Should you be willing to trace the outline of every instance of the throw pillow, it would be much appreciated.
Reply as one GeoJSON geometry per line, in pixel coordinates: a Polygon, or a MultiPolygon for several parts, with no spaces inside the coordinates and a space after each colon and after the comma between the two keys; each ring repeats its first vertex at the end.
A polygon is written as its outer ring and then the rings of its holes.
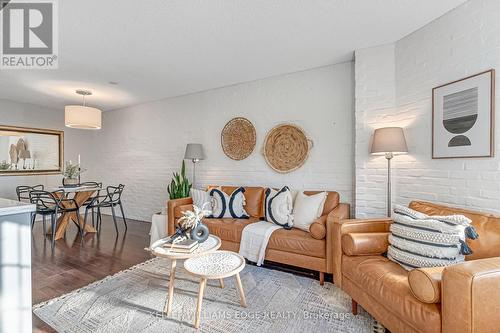
{"type": "Polygon", "coordinates": [[[244,193],[245,189],[242,187],[240,187],[235,190],[229,195],[224,192],[219,188],[215,188],[210,191],[210,196],[212,200],[212,214],[209,218],[227,218],[248,219],[249,217],[244,209],[245,201],[244,193]]]}
{"type": "Polygon", "coordinates": [[[415,268],[426,267],[437,267],[446,266],[464,261],[464,256],[472,253],[466,242],[467,238],[474,239],[478,236],[471,224],[471,220],[462,215],[442,216],[430,216],[413,210],[409,208],[397,205],[394,209],[394,222],[390,228],[391,234],[389,238],[388,258],[408,270],[415,268]]]}
{"type": "Polygon", "coordinates": [[[294,227],[309,232],[310,225],[319,217],[321,216],[326,198],[328,193],[322,192],[308,196],[302,192],[298,192],[296,197],[293,209],[294,219],[294,227]]]}
{"type": "Polygon", "coordinates": [[[283,227],[286,229],[291,229],[293,225],[293,200],[291,192],[287,185],[278,191],[268,188],[265,193],[264,208],[264,220],[268,222],[274,223],[283,227]]]}
{"type": "Polygon", "coordinates": [[[191,196],[193,201],[193,205],[197,206],[198,208],[203,209],[210,211],[212,210],[212,205],[210,195],[208,191],[206,191],[198,189],[193,189],[193,187],[190,191],[191,196]]]}

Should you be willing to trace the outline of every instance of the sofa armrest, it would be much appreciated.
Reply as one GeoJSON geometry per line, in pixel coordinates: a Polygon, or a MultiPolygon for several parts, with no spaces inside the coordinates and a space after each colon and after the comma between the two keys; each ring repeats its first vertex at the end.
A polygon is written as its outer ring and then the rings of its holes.
{"type": "Polygon", "coordinates": [[[327,215],[326,222],[326,251],[327,269],[327,273],[332,273],[335,265],[334,251],[334,224],[338,221],[344,220],[350,218],[350,205],[345,203],[341,203],[336,207],[327,215]]]}
{"type": "Polygon", "coordinates": [[[389,244],[388,241],[388,237],[390,233],[386,232],[376,232],[372,233],[349,233],[342,235],[341,241],[342,243],[342,250],[344,254],[351,256],[357,256],[380,255],[386,252],[389,244]]]}
{"type": "Polygon", "coordinates": [[[389,218],[380,218],[376,219],[333,219],[333,231],[332,235],[333,239],[333,270],[334,282],[338,287],[342,288],[342,276],[341,272],[343,251],[342,250],[342,235],[349,233],[359,233],[382,232],[388,232],[392,220],[389,218]]]}
{"type": "Polygon", "coordinates": [[[193,203],[192,198],[188,197],[189,198],[185,198],[169,200],[167,202],[167,235],[172,235],[175,231],[175,208],[179,206],[188,205],[193,203]]]}
{"type": "Polygon", "coordinates": [[[500,326],[500,316],[498,315],[500,311],[500,257],[494,257],[495,258],[482,259],[470,261],[446,267],[443,274],[442,281],[442,324],[443,332],[447,333],[456,332],[496,332],[500,326]]]}

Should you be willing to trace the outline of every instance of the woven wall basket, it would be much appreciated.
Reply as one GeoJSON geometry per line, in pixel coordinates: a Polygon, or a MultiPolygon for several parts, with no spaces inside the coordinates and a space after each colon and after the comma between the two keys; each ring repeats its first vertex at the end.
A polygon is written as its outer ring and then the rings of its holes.
{"type": "Polygon", "coordinates": [[[256,143],[256,131],[252,123],[247,119],[242,117],[238,117],[230,120],[224,127],[221,134],[221,143],[224,153],[230,158],[234,160],[242,160],[248,157],[254,150],[256,143]]]}
{"type": "Polygon", "coordinates": [[[272,169],[280,173],[286,173],[291,172],[301,167],[306,161],[309,155],[309,151],[313,146],[313,142],[308,139],[304,131],[298,126],[291,124],[283,124],[277,126],[270,130],[265,139],[263,149],[263,153],[266,161],[272,169]]]}

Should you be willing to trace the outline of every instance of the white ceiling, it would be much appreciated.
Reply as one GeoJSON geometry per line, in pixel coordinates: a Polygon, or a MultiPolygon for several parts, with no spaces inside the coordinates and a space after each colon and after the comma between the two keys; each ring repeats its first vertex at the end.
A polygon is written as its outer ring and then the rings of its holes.
{"type": "Polygon", "coordinates": [[[414,31],[460,4],[466,0],[230,0],[85,0],[59,0],[59,70],[0,70],[0,98],[60,108],[69,103],[81,102],[73,90],[80,88],[92,89],[95,94],[88,99],[88,104],[107,110],[267,77],[351,60],[356,49],[393,42],[414,31]],[[108,81],[117,81],[119,85],[111,85],[108,81]]]}

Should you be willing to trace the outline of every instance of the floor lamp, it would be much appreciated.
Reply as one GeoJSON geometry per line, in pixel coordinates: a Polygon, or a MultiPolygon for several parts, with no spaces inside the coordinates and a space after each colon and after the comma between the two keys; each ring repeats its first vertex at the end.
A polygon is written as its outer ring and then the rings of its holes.
{"type": "Polygon", "coordinates": [[[187,144],[185,152],[184,159],[190,159],[193,163],[193,177],[192,186],[194,189],[195,183],[195,173],[196,163],[197,163],[201,160],[205,159],[205,157],[202,144],[192,143],[188,143],[190,144],[187,144]]]}
{"type": "Polygon", "coordinates": [[[408,152],[403,129],[399,127],[387,127],[385,128],[380,128],[375,130],[371,149],[371,154],[385,154],[388,163],[387,182],[387,216],[391,217],[391,204],[392,200],[391,195],[391,160],[395,154],[400,154],[408,152]]]}

